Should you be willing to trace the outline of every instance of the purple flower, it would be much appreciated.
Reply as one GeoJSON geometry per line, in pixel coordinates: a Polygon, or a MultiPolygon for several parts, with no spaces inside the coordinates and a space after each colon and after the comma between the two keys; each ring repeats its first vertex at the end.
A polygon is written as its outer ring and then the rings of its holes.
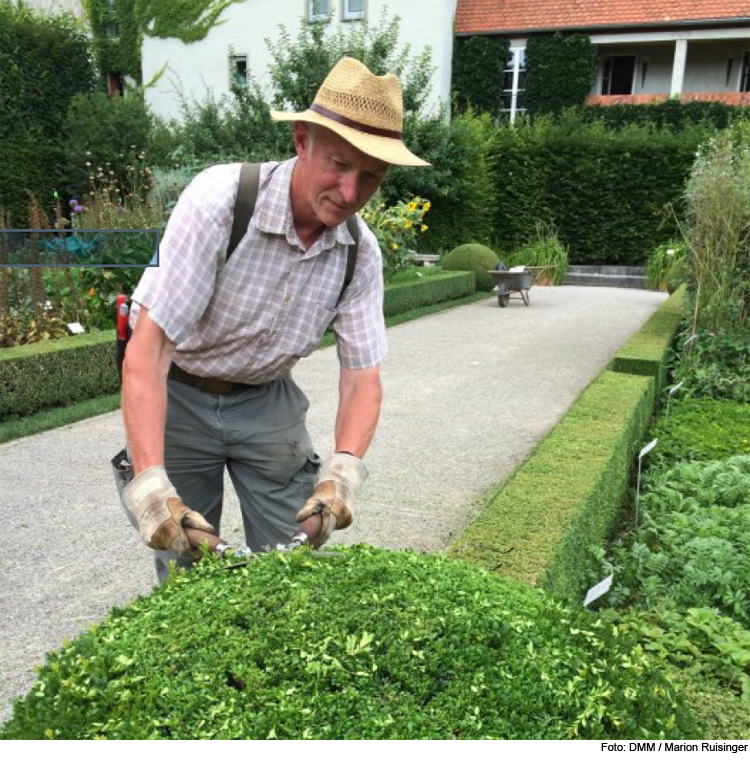
{"type": "Polygon", "coordinates": [[[77,213],[81,213],[83,210],[83,206],[79,205],[81,204],[76,204],[73,209],[74,212],[77,213]]]}
{"type": "Polygon", "coordinates": [[[71,207],[75,206],[79,204],[77,199],[73,198],[69,200],[69,204],[71,207]]]}

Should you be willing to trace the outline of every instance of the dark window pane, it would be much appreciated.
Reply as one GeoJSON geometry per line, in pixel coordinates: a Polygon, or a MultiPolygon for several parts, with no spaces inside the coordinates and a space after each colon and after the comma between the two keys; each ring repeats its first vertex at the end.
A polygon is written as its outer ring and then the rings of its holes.
{"type": "Polygon", "coordinates": [[[513,71],[509,72],[505,72],[503,80],[503,88],[507,90],[511,90],[513,86],[513,71]]]}
{"type": "Polygon", "coordinates": [[[525,82],[526,72],[524,71],[520,71],[519,73],[518,88],[522,90],[525,86],[525,82]]]}
{"type": "Polygon", "coordinates": [[[519,91],[517,95],[517,101],[516,103],[517,109],[525,109],[527,105],[525,92],[521,92],[519,91]]]}
{"type": "Polygon", "coordinates": [[[504,91],[501,95],[501,108],[510,109],[511,105],[512,97],[512,93],[509,91],[504,91]]]}

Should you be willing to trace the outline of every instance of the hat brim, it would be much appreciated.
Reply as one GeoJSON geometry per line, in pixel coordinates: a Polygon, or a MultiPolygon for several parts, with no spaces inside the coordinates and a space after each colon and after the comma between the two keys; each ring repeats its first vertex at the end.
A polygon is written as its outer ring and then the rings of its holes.
{"type": "Polygon", "coordinates": [[[294,122],[299,121],[313,123],[327,128],[336,133],[365,154],[393,165],[412,166],[431,166],[429,162],[423,160],[412,153],[401,140],[373,135],[341,124],[331,119],[310,110],[299,113],[292,113],[280,112],[271,110],[271,118],[276,122],[294,122]]]}

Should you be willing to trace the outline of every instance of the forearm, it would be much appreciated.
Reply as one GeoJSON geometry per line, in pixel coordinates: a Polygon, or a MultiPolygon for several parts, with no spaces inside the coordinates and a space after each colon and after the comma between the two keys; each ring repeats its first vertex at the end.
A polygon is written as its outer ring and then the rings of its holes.
{"type": "Polygon", "coordinates": [[[339,405],[335,429],[335,451],[340,452],[348,452],[360,458],[364,456],[373,438],[379,418],[382,395],[382,390],[378,368],[361,371],[349,371],[342,368],[339,391],[339,405]]]}
{"type": "Polygon", "coordinates": [[[174,347],[147,316],[141,318],[129,345],[123,366],[123,382],[122,405],[126,432],[133,468],[136,474],[149,466],[164,466],[164,432],[167,404],[167,375],[174,347]]]}

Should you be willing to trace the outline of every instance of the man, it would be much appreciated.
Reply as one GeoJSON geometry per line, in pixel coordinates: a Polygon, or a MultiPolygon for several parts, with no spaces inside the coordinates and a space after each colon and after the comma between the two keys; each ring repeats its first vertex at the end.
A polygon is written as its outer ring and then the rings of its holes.
{"type": "Polygon", "coordinates": [[[401,138],[403,115],[401,86],[394,74],[378,78],[358,61],[344,57],[330,72],[309,109],[299,114],[271,112],[276,121],[293,121],[296,157],[283,163],[263,163],[257,200],[250,225],[229,261],[226,257],[240,164],[216,166],[201,173],[183,193],[171,216],[161,245],[159,269],[147,270],[133,297],[132,334],[123,368],[123,413],[135,478],[123,490],[123,504],[145,543],[155,549],[158,578],[165,579],[171,558],[187,567],[197,555],[190,531],[219,532],[225,466],[240,500],[247,544],[254,550],[290,539],[300,523],[315,546],[321,546],[334,530],[350,525],[355,495],[368,475],[362,459],[377,427],[381,400],[379,365],[386,351],[382,304],[382,258],[376,240],[359,216],[357,258],[351,283],[340,297],[349,246],[353,241],[345,223],[375,194],[391,165],[429,165],[408,151],[401,138]],[[298,358],[311,354],[332,322],[341,367],[334,454],[320,466],[304,424],[308,401],[289,375],[298,358]]]}

